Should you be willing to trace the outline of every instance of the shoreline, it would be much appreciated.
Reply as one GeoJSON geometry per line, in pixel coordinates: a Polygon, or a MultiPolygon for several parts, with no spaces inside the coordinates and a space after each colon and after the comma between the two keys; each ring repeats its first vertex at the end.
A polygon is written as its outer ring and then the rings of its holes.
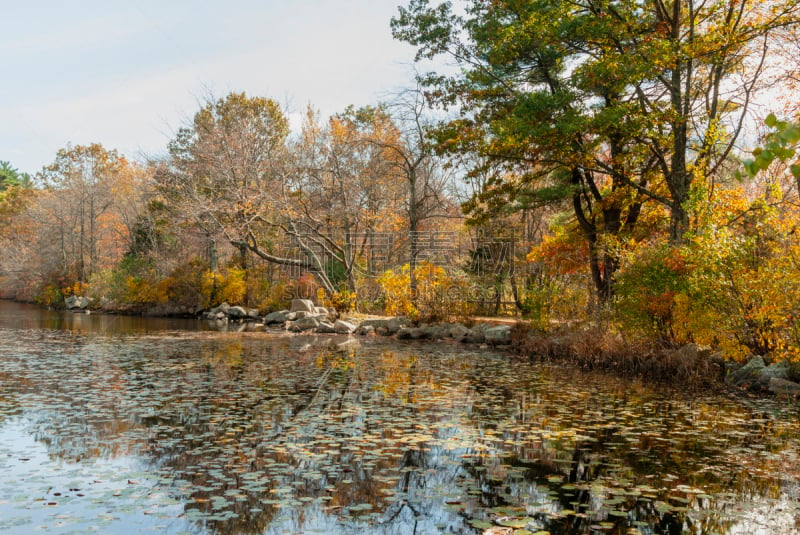
{"type": "MultiPolygon", "coordinates": [[[[502,351],[517,359],[570,365],[582,370],[608,373],[621,377],[675,385],[692,390],[710,389],[724,390],[743,395],[761,395],[800,400],[800,365],[784,362],[771,363],[762,356],[752,355],[744,364],[726,360],[723,354],[709,347],[687,344],[681,347],[660,347],[653,341],[642,340],[630,343],[609,330],[590,325],[576,325],[555,328],[548,332],[538,331],[523,319],[504,317],[470,317],[458,322],[415,323],[408,318],[372,315],[338,315],[316,306],[310,300],[294,300],[291,309],[260,316],[254,309],[224,305],[207,310],[194,309],[175,312],[179,307],[158,307],[154,310],[135,312],[123,309],[80,308],[76,307],[58,310],[72,314],[95,314],[137,317],[169,318],[206,321],[218,327],[225,325],[243,325],[241,331],[276,334],[345,334],[356,338],[367,336],[391,337],[398,341],[447,341],[470,347],[489,348],[502,351]]],[[[34,306],[43,307],[35,303],[25,303],[34,306]]]]}

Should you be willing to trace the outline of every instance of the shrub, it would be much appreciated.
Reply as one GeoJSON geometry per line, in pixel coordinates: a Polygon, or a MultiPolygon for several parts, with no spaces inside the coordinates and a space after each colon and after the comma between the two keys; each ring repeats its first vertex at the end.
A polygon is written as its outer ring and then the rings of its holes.
{"type": "Polygon", "coordinates": [[[648,245],[644,244],[624,255],[616,279],[616,293],[614,307],[617,317],[626,328],[648,337],[654,337],[662,341],[673,343],[683,343],[686,333],[675,327],[675,303],[678,296],[686,295],[688,291],[688,281],[687,276],[691,268],[686,259],[685,252],[682,248],[669,245],[648,245]]]}
{"type": "Polygon", "coordinates": [[[233,267],[227,267],[229,268],[217,271],[208,270],[204,274],[201,283],[200,291],[202,298],[202,305],[205,307],[211,307],[216,306],[224,302],[231,304],[244,304],[244,300],[246,295],[245,271],[241,269],[233,267]]]}

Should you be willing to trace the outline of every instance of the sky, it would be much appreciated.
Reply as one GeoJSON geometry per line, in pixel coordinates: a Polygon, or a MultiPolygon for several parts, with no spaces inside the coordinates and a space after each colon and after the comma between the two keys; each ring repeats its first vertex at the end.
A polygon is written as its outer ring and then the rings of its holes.
{"type": "Polygon", "coordinates": [[[403,0],[229,0],[225,2],[202,0],[37,0],[21,1],[1,0],[0,64],[4,70],[0,87],[0,159],[25,172],[35,173],[53,161],[59,148],[98,142],[135,160],[164,153],[176,130],[189,121],[206,97],[222,97],[233,91],[272,98],[286,106],[294,123],[310,103],[326,117],[348,106],[374,104],[400,89],[412,85],[414,48],[392,39],[389,24],[403,0]]]}

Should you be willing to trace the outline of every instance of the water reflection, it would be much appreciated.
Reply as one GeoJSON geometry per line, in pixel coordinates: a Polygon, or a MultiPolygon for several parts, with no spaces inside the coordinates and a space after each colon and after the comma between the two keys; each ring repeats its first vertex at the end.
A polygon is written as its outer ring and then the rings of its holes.
{"type": "MultiPolygon", "coordinates": [[[[120,522],[158,513],[164,533],[192,532],[257,534],[306,533],[481,533],[490,526],[505,526],[525,532],[578,533],[791,533],[797,530],[800,478],[797,460],[799,428],[796,408],[766,400],[743,403],[722,396],[690,397],[629,382],[552,367],[533,366],[490,353],[464,351],[444,344],[390,346],[378,340],[336,348],[342,338],[269,336],[262,334],[132,330],[76,337],[74,328],[22,327],[18,320],[0,331],[0,477],[13,482],[15,501],[0,501],[0,518],[14,518],[22,533],[41,523],[54,529],[60,503],[44,485],[72,495],[72,515],[80,527],[99,522],[111,502],[120,522]],[[41,469],[33,479],[18,476],[32,461],[10,445],[21,432],[44,452],[33,461],[41,469]],[[91,489],[97,480],[116,492],[80,502],[69,488],[91,489]],[[52,506],[53,515],[24,521],[26,512],[52,506]]],[[[105,532],[115,532],[115,524],[104,524],[105,532]]]]}

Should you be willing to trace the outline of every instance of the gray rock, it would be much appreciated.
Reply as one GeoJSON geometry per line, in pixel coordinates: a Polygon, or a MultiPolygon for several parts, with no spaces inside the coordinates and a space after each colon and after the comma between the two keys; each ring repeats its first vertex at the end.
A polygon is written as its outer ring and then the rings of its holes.
{"type": "Polygon", "coordinates": [[[491,345],[507,345],[511,343],[511,336],[510,338],[511,329],[511,325],[500,325],[492,327],[485,330],[484,333],[485,342],[491,345]]]}
{"type": "Polygon", "coordinates": [[[765,388],[769,387],[770,383],[773,378],[787,381],[791,380],[792,370],[791,364],[787,361],[779,361],[768,366],[760,372],[760,382],[765,388]]]}
{"type": "Polygon", "coordinates": [[[89,298],[81,296],[70,296],[65,299],[65,305],[67,309],[85,309],[89,306],[90,302],[89,298]]]}
{"type": "Polygon", "coordinates": [[[205,319],[212,321],[219,322],[228,322],[228,316],[224,313],[220,311],[214,312],[210,311],[205,314],[205,319]]]}
{"type": "Polygon", "coordinates": [[[246,318],[248,314],[247,310],[243,307],[239,306],[233,306],[228,309],[227,314],[230,319],[239,320],[246,318]]]}
{"type": "Polygon", "coordinates": [[[387,319],[382,327],[385,327],[389,335],[393,335],[398,333],[400,329],[411,324],[408,318],[401,316],[387,319]]]}
{"type": "Polygon", "coordinates": [[[326,321],[320,321],[318,326],[316,332],[324,334],[331,334],[337,332],[335,329],[334,324],[326,321]]]}
{"type": "Polygon", "coordinates": [[[316,308],[312,300],[305,299],[294,299],[291,304],[290,311],[293,312],[306,312],[312,314],[316,314],[316,308]]]}
{"type": "Polygon", "coordinates": [[[365,327],[370,327],[374,329],[381,327],[386,328],[387,324],[390,321],[387,319],[383,319],[374,318],[370,319],[363,320],[360,324],[361,329],[365,327]]]}
{"type": "Polygon", "coordinates": [[[485,342],[485,330],[491,327],[487,324],[479,324],[474,327],[458,339],[461,343],[477,343],[479,344],[485,342]]]}
{"type": "Polygon", "coordinates": [[[248,318],[255,320],[259,318],[259,314],[258,309],[252,308],[251,309],[247,309],[247,314],[248,318]]]}
{"type": "Polygon", "coordinates": [[[725,380],[726,384],[737,386],[759,386],[761,373],[766,367],[762,356],[754,356],[742,367],[726,376],[725,380]]]}
{"type": "Polygon", "coordinates": [[[315,314],[320,315],[327,316],[329,315],[329,311],[324,307],[315,307],[315,314]]]}
{"type": "Polygon", "coordinates": [[[339,334],[348,334],[352,333],[356,330],[356,326],[348,322],[341,320],[337,320],[334,325],[334,331],[339,334]]]}
{"type": "Polygon", "coordinates": [[[296,319],[296,315],[285,310],[269,313],[264,319],[265,326],[266,325],[281,323],[284,323],[288,321],[292,321],[296,319]]]}
{"type": "Polygon", "coordinates": [[[318,329],[320,322],[314,317],[307,317],[305,318],[301,318],[287,326],[289,331],[296,332],[303,332],[318,329]]]}
{"type": "Polygon", "coordinates": [[[447,326],[439,325],[428,325],[421,327],[421,329],[423,334],[422,338],[427,339],[439,340],[447,336],[447,326]]]}
{"type": "Polygon", "coordinates": [[[401,340],[414,340],[426,338],[430,335],[423,328],[413,327],[402,327],[397,333],[397,338],[401,340]]]}
{"type": "Polygon", "coordinates": [[[452,338],[458,340],[470,332],[470,329],[463,325],[464,324],[456,323],[449,326],[446,331],[447,337],[452,338]]]}
{"type": "Polygon", "coordinates": [[[784,379],[773,377],[769,380],[768,389],[773,395],[796,397],[800,396],[800,384],[784,379]]]}
{"type": "Polygon", "coordinates": [[[374,334],[376,330],[374,326],[372,325],[364,325],[362,324],[357,331],[359,335],[365,336],[367,335],[374,334]]]}

